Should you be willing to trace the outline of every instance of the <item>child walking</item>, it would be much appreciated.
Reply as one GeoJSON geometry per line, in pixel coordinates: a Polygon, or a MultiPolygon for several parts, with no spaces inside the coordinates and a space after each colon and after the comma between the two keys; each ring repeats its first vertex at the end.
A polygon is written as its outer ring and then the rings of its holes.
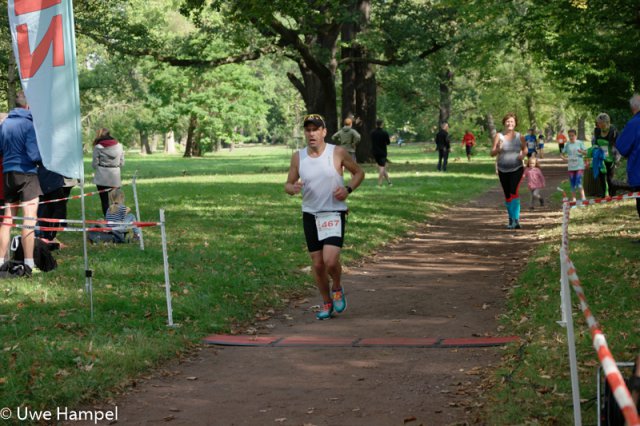
{"type": "Polygon", "coordinates": [[[534,155],[527,159],[527,166],[524,172],[524,177],[527,178],[527,184],[531,194],[530,206],[530,210],[535,210],[535,199],[539,201],[540,206],[544,206],[544,200],[541,194],[541,189],[545,187],[545,179],[539,166],[537,157],[534,155]]]}
{"type": "MultiPolygon", "coordinates": [[[[109,206],[105,215],[105,220],[108,222],[127,223],[131,223],[135,222],[135,216],[131,213],[131,209],[125,205],[125,197],[124,192],[119,188],[109,191],[109,206]]],[[[125,240],[124,235],[128,227],[124,225],[118,226],[117,225],[113,227],[112,233],[118,237],[123,241],[125,240]]],[[[134,239],[139,241],[140,237],[140,229],[134,226],[132,228],[134,239]]]]}
{"type": "Polygon", "coordinates": [[[582,183],[585,166],[583,157],[587,153],[587,149],[583,141],[577,140],[577,135],[576,130],[572,129],[568,131],[569,139],[569,143],[566,144],[562,152],[562,156],[563,160],[568,162],[568,171],[570,180],[572,196],[572,201],[576,202],[576,193],[579,188],[582,201],[585,199],[585,194],[582,183]]]}

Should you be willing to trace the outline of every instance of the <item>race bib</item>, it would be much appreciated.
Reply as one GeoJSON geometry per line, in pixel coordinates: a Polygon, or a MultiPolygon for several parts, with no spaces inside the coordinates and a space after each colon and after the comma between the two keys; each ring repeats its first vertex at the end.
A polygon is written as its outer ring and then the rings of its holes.
{"type": "Polygon", "coordinates": [[[342,237],[342,223],[341,214],[338,212],[329,212],[325,213],[318,213],[315,215],[317,232],[318,234],[318,240],[321,241],[331,237],[342,237]]]}
{"type": "Polygon", "coordinates": [[[576,168],[580,166],[581,164],[580,160],[582,159],[578,157],[574,157],[576,158],[569,158],[568,162],[568,166],[571,168],[576,168]]]}

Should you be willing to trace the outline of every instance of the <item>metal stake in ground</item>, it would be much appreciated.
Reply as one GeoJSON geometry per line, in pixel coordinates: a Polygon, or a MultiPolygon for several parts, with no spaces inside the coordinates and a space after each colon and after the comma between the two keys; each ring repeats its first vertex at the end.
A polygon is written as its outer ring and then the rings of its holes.
{"type": "Polygon", "coordinates": [[[92,321],[94,317],[93,297],[92,278],[92,272],[89,268],[88,262],[87,237],[86,215],[84,189],[84,173],[82,173],[80,181],[81,197],[81,203],[83,244],[84,265],[85,273],[85,290],[88,294],[90,303],[90,317],[92,321]]]}
{"type": "Polygon", "coordinates": [[[167,307],[168,321],[168,326],[172,327],[174,326],[172,314],[172,308],[170,288],[169,270],[168,257],[167,242],[165,224],[165,214],[164,209],[160,209],[159,213],[160,215],[160,222],[162,242],[163,259],[164,265],[165,287],[167,307]]]}
{"type": "MultiPolygon", "coordinates": [[[[137,221],[141,222],[140,216],[140,212],[137,194],[136,177],[137,179],[137,169],[134,173],[132,180],[132,185],[135,205],[137,221]]],[[[139,234],[140,240],[139,238],[140,249],[144,251],[144,245],[143,232],[141,228],[139,234]]]]}

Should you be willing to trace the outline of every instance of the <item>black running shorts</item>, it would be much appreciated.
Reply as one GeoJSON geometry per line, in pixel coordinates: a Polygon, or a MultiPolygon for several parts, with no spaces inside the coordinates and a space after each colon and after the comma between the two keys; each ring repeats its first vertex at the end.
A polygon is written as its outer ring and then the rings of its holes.
{"type": "Polygon", "coordinates": [[[4,194],[5,202],[10,203],[14,203],[18,201],[23,202],[32,200],[38,198],[42,193],[37,174],[28,174],[20,172],[11,171],[4,173],[4,194]]]}
{"type": "Polygon", "coordinates": [[[307,212],[303,212],[303,224],[306,241],[309,252],[321,251],[324,245],[329,245],[336,246],[341,248],[343,246],[346,220],[346,212],[340,211],[342,228],[342,237],[329,237],[319,242],[318,237],[315,215],[307,212]]]}

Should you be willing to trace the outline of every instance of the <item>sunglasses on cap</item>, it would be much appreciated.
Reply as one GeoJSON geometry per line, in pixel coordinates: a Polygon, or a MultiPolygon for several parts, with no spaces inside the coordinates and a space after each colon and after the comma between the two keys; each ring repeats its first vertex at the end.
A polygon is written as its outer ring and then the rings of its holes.
{"type": "Polygon", "coordinates": [[[304,117],[303,127],[304,126],[308,124],[313,124],[319,127],[325,127],[326,129],[326,125],[324,119],[321,115],[317,114],[309,114],[304,117]]]}

